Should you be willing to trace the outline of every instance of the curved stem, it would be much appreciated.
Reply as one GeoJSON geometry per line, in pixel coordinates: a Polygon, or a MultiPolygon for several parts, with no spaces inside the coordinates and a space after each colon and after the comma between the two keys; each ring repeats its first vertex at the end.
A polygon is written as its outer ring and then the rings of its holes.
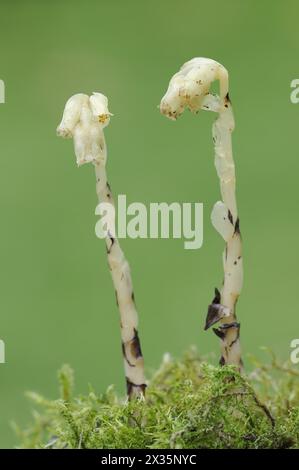
{"type": "Polygon", "coordinates": [[[208,308],[205,330],[220,321],[220,328],[214,328],[215,333],[221,340],[221,348],[222,354],[220,364],[235,364],[241,369],[242,365],[239,336],[240,326],[236,318],[236,303],[242,287],[243,279],[242,252],[240,230],[235,191],[235,169],[232,152],[231,134],[234,128],[234,121],[232,109],[228,94],[229,86],[229,80],[228,71],[217,61],[202,57],[195,57],[184,64],[176,74],[171,78],[167,90],[160,103],[160,112],[170,119],[176,120],[187,108],[194,113],[204,110],[216,112],[218,116],[213,126],[213,138],[215,149],[215,164],[220,183],[221,194],[223,201],[218,201],[214,206],[211,217],[213,225],[227,243],[223,256],[224,280],[221,291],[215,288],[215,296],[208,308]],[[219,96],[210,93],[211,86],[214,81],[219,81],[219,96]]]}

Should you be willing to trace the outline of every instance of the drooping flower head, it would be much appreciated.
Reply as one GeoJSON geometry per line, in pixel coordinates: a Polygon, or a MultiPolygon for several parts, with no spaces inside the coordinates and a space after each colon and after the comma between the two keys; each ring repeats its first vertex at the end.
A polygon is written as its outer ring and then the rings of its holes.
{"type": "Polygon", "coordinates": [[[74,147],[78,166],[90,162],[94,163],[102,161],[105,165],[106,159],[106,148],[103,130],[109,123],[111,114],[108,109],[108,100],[106,96],[100,93],[95,92],[90,97],[85,94],[77,94],[72,96],[66,103],[63,115],[62,120],[57,129],[57,135],[66,138],[74,138],[74,147]]]}
{"type": "Polygon", "coordinates": [[[221,64],[211,59],[205,58],[194,58],[183,65],[178,73],[171,78],[167,91],[161,101],[160,108],[161,113],[165,115],[172,120],[176,120],[183,112],[186,107],[193,112],[197,112],[201,109],[206,96],[209,94],[211,85],[215,80],[219,80],[220,84],[220,100],[223,102],[228,93],[228,72],[221,64]]]}

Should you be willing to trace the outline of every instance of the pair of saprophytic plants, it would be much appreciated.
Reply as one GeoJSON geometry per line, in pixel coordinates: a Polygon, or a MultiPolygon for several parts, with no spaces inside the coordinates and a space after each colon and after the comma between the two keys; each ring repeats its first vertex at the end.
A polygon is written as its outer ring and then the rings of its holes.
{"type": "MultiPolygon", "coordinates": [[[[161,101],[160,112],[174,121],[180,116],[186,107],[196,114],[201,109],[216,112],[218,116],[213,126],[213,140],[215,148],[215,164],[220,183],[222,199],[215,204],[211,216],[212,223],[223,238],[226,244],[223,256],[224,278],[221,290],[215,289],[215,296],[208,308],[205,330],[219,321],[221,326],[212,329],[221,340],[221,365],[234,364],[241,370],[242,365],[239,336],[240,326],[236,319],[235,309],[237,300],[241,290],[243,278],[242,253],[241,240],[235,192],[235,168],[232,153],[231,133],[234,128],[234,119],[228,92],[228,72],[219,62],[205,58],[194,58],[183,65],[179,71],[171,79],[166,93],[161,101]],[[210,93],[211,84],[216,80],[220,81],[219,95],[210,93]]],[[[109,123],[111,114],[108,110],[108,100],[102,93],[94,93],[90,97],[84,94],[74,95],[67,101],[62,120],[57,129],[58,135],[67,138],[73,137],[76,157],[78,165],[90,162],[94,164],[96,177],[96,190],[99,201],[114,204],[111,189],[107,180],[106,169],[107,150],[103,130],[109,123]]],[[[109,266],[113,280],[120,317],[122,345],[128,397],[144,397],[146,384],[144,372],[144,363],[137,330],[138,320],[129,265],[115,235],[114,227],[110,228],[105,239],[109,266]]]]}

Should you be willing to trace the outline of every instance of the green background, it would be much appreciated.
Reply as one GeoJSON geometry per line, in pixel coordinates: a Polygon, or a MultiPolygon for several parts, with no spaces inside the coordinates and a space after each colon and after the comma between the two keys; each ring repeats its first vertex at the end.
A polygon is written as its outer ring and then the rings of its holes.
{"type": "Polygon", "coordinates": [[[204,202],[204,246],[198,251],[184,251],[182,240],[123,240],[122,245],[131,265],[137,303],[140,314],[140,334],[148,373],[158,365],[165,350],[178,356],[192,344],[196,344],[203,355],[215,352],[211,359],[216,362],[219,350],[217,338],[212,333],[203,331],[206,310],[216,285],[220,286],[222,278],[221,255],[224,243],[209,222],[211,208],[219,196],[219,186],[214,167],[210,128],[215,116],[202,112],[197,118],[186,112],[176,124],[160,116],[157,107],[172,74],[187,60],[195,56],[211,57],[223,63],[230,71],[230,86],[236,121],[233,143],[237,170],[238,201],[244,245],[245,283],[238,307],[244,354],[260,354],[260,346],[267,345],[285,359],[289,354],[291,340],[299,336],[297,297],[298,283],[298,136],[299,106],[290,103],[290,81],[299,77],[298,50],[298,1],[242,1],[233,0],[205,2],[200,0],[132,1],[10,1],[0,0],[0,77],[6,83],[6,104],[0,105],[1,296],[0,337],[5,341],[7,363],[0,366],[0,447],[15,446],[16,439],[9,423],[13,419],[22,425],[30,419],[31,405],[24,396],[24,390],[35,390],[53,398],[57,395],[56,370],[66,361],[76,370],[76,391],[85,393],[89,382],[100,392],[113,382],[124,393],[118,312],[105,256],[104,242],[94,235],[96,201],[93,168],[87,165],[80,169],[76,168],[72,142],[58,139],[55,134],[66,99],[74,93],[101,91],[109,97],[110,109],[114,114],[106,134],[109,153],[108,172],[114,194],[126,194],[129,202],[204,202]]]}

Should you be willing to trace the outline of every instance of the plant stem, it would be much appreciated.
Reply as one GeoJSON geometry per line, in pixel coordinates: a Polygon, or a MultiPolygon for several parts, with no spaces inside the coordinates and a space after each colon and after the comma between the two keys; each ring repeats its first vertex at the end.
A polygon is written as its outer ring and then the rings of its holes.
{"type": "Polygon", "coordinates": [[[178,73],[171,78],[167,91],[161,101],[160,108],[161,113],[173,120],[177,119],[183,112],[186,107],[196,114],[201,109],[218,113],[218,117],[213,126],[213,139],[215,147],[215,164],[220,183],[221,194],[223,201],[218,201],[213,208],[211,219],[214,226],[227,243],[223,257],[224,279],[221,291],[215,288],[215,296],[208,309],[205,330],[220,321],[220,327],[212,329],[221,340],[221,354],[220,365],[231,364],[237,365],[241,370],[242,364],[239,336],[240,326],[236,318],[236,303],[242,287],[243,279],[243,270],[240,228],[235,192],[235,168],[232,153],[231,133],[234,127],[234,121],[231,104],[228,93],[228,72],[221,64],[211,59],[203,58],[194,58],[183,65],[178,73]],[[220,87],[219,97],[209,93],[211,85],[215,80],[219,81],[220,87]]]}
{"type": "MultiPolygon", "coordinates": [[[[73,138],[76,158],[78,166],[88,163],[93,163],[96,175],[96,190],[99,203],[111,203],[115,212],[115,206],[106,173],[107,149],[103,129],[109,124],[111,114],[108,109],[108,100],[106,96],[97,92],[89,96],[82,94],[77,94],[71,97],[66,103],[62,119],[57,129],[57,135],[66,138],[73,138]]],[[[120,313],[121,334],[128,398],[139,397],[144,397],[146,386],[144,372],[144,363],[138,335],[138,316],[135,304],[130,268],[115,234],[115,221],[114,218],[105,235],[108,262],[114,285],[117,303],[120,313]]]]}
{"type": "Polygon", "coordinates": [[[224,238],[226,245],[223,255],[224,281],[220,292],[216,290],[214,299],[208,310],[206,329],[218,320],[217,311],[222,310],[218,307],[225,306],[226,312],[220,319],[220,327],[212,329],[221,341],[221,354],[220,364],[235,364],[241,369],[242,365],[239,335],[240,335],[240,325],[237,321],[236,314],[236,304],[242,288],[243,278],[242,246],[239,221],[235,191],[235,166],[233,160],[231,134],[234,128],[234,120],[231,104],[228,95],[224,99],[224,104],[219,111],[219,115],[213,126],[213,138],[215,149],[215,165],[219,179],[222,198],[223,202],[217,202],[213,209],[211,217],[214,227],[224,238]]]}
{"type": "MultiPolygon", "coordinates": [[[[146,388],[144,370],[144,363],[138,333],[138,314],[136,308],[133,288],[129,264],[125,257],[118,240],[115,234],[115,230],[111,231],[113,235],[108,230],[108,234],[105,239],[106,244],[108,264],[110,269],[115,290],[116,300],[120,315],[120,324],[121,330],[122,346],[128,398],[130,399],[136,396],[144,396],[146,388]]],[[[95,162],[96,186],[96,190],[99,202],[108,202],[115,207],[110,185],[107,180],[105,164],[101,162],[95,162]]]]}

